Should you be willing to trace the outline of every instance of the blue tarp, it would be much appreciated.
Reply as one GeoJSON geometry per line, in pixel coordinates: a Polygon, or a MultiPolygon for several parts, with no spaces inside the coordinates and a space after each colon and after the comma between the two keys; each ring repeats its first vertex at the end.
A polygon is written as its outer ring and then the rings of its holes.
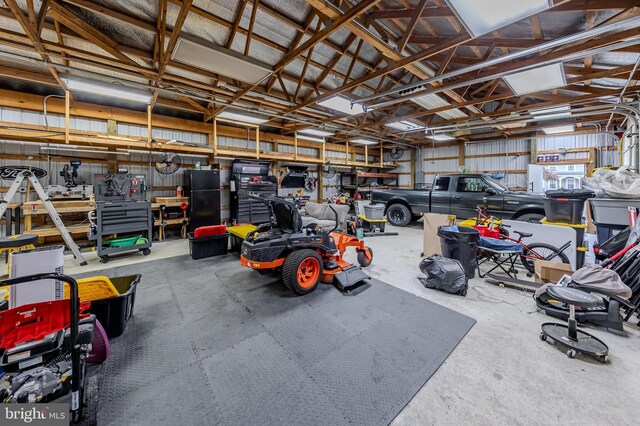
{"type": "Polygon", "coordinates": [[[514,242],[492,238],[484,237],[480,237],[480,240],[477,247],[485,248],[497,251],[505,251],[514,252],[522,254],[523,250],[522,244],[514,242]]]}

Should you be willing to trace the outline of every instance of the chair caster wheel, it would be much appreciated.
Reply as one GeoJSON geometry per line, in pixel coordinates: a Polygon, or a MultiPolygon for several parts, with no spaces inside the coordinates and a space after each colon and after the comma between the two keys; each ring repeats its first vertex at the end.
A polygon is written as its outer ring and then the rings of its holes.
{"type": "Polygon", "coordinates": [[[576,357],[577,354],[575,350],[571,349],[568,349],[566,353],[567,356],[572,359],[576,357]]]}
{"type": "Polygon", "coordinates": [[[106,255],[101,257],[101,263],[108,263],[110,259],[109,260],[109,256],[106,255]]]}
{"type": "Polygon", "coordinates": [[[547,340],[547,335],[543,333],[539,333],[541,334],[539,336],[540,340],[545,341],[547,340]]]}
{"type": "Polygon", "coordinates": [[[608,361],[608,356],[606,355],[602,355],[598,357],[598,361],[604,364],[606,364],[608,361]]]}

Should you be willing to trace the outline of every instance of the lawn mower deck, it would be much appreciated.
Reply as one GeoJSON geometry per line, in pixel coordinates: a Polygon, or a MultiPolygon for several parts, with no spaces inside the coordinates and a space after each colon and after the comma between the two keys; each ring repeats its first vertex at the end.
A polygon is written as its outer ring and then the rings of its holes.
{"type": "Polygon", "coordinates": [[[285,285],[297,294],[307,294],[314,290],[320,282],[333,284],[341,290],[350,291],[360,286],[370,277],[358,267],[344,260],[343,256],[348,247],[353,247],[357,252],[359,266],[366,267],[371,263],[373,256],[371,249],[365,246],[364,242],[343,232],[334,232],[338,226],[336,212],[336,226],[330,231],[325,231],[312,224],[303,227],[301,218],[295,204],[273,196],[269,197],[251,196],[266,204],[270,212],[271,222],[261,225],[253,232],[247,235],[241,247],[241,265],[258,270],[282,268],[282,278],[285,285]]]}

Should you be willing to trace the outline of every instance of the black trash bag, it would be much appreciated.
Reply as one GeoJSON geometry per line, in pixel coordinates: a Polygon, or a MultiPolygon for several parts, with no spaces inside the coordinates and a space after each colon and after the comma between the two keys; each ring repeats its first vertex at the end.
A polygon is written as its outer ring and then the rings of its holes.
{"type": "Polygon", "coordinates": [[[461,263],[454,259],[446,258],[437,254],[425,258],[420,262],[419,269],[428,277],[417,277],[426,288],[433,288],[445,291],[449,293],[466,296],[468,285],[468,279],[461,263]]]}

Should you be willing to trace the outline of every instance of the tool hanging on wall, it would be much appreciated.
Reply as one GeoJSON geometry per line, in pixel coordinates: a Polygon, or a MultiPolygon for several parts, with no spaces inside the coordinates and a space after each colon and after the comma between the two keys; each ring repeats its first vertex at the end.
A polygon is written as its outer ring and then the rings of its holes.
{"type": "Polygon", "coordinates": [[[4,198],[0,203],[0,217],[3,217],[8,206],[26,178],[36,192],[61,235],[66,244],[73,254],[75,259],[83,266],[87,264],[78,247],[75,243],[71,235],[65,226],[59,215],[53,206],[49,197],[41,185],[34,172],[27,170],[20,170],[17,174],[14,180],[4,198]]]}

